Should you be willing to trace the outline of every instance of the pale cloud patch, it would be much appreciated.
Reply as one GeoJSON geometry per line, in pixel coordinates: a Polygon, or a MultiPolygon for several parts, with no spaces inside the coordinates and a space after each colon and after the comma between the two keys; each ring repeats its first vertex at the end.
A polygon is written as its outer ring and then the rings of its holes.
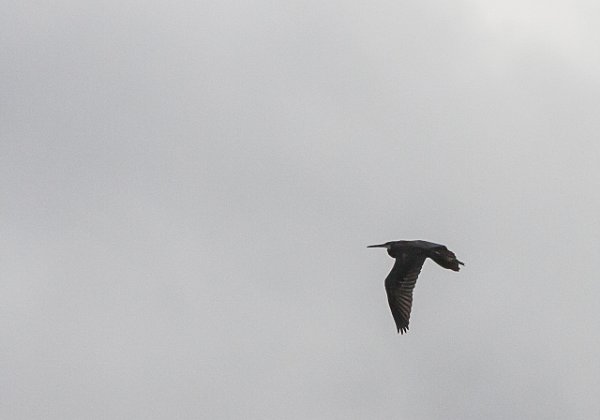
{"type": "Polygon", "coordinates": [[[501,49],[510,54],[521,53],[525,50],[534,49],[541,50],[558,56],[575,68],[591,77],[595,75],[600,64],[600,55],[597,47],[599,38],[595,23],[600,15],[600,8],[596,3],[583,1],[577,2],[529,0],[531,1],[497,1],[471,2],[474,12],[475,24],[479,26],[497,41],[501,49]]]}

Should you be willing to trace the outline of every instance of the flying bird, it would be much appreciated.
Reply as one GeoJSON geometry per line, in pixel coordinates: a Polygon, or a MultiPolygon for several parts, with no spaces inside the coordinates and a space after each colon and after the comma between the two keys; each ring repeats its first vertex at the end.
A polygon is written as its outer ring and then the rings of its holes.
{"type": "Polygon", "coordinates": [[[413,291],[418,276],[426,259],[430,258],[444,268],[459,272],[460,266],[465,264],[458,260],[453,252],[448,250],[446,246],[421,240],[405,241],[390,241],[384,244],[367,246],[369,248],[386,248],[389,255],[396,260],[392,269],[385,280],[385,286],[389,304],[398,332],[404,334],[409,328],[409,322],[412,304],[413,291]]]}

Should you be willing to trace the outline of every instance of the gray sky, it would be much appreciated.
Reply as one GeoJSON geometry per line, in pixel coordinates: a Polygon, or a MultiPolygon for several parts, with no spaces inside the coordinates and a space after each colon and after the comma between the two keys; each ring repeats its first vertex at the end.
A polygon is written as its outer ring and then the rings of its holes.
{"type": "Polygon", "coordinates": [[[593,1],[294,1],[119,2],[9,2],[0,13],[1,64],[0,69],[0,335],[0,417],[8,419],[234,419],[600,419],[600,286],[596,264],[600,250],[600,153],[598,112],[600,104],[600,7],[593,1]],[[367,250],[365,245],[398,239],[424,239],[447,244],[467,266],[457,274],[427,262],[416,286],[410,333],[397,336],[382,284],[393,262],[382,250],[367,250]]]}

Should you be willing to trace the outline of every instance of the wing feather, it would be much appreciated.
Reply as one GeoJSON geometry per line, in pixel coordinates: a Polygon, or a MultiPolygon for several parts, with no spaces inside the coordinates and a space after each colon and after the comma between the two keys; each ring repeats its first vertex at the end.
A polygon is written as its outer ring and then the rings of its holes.
{"type": "Polygon", "coordinates": [[[413,291],[425,259],[424,255],[408,259],[402,258],[397,258],[393,268],[386,279],[385,284],[389,305],[399,333],[404,333],[408,331],[412,302],[413,291]]]}

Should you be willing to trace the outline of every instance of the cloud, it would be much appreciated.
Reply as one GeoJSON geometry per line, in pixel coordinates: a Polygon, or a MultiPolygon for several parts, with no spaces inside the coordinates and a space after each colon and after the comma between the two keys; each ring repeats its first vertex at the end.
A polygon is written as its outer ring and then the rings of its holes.
{"type": "Polygon", "coordinates": [[[0,161],[2,279],[0,305],[3,309],[3,418],[131,417],[296,418],[591,418],[596,414],[599,367],[593,350],[598,347],[595,268],[598,199],[594,180],[598,178],[596,40],[598,33],[585,3],[423,2],[413,4],[384,1],[366,4],[256,1],[162,4],[127,2],[85,5],[63,2],[45,10],[20,2],[0,18],[7,59],[3,68],[0,161]],[[424,239],[448,244],[467,265],[456,276],[427,263],[417,285],[410,334],[397,337],[382,285],[392,262],[387,255],[366,250],[365,245],[397,239],[424,239]]]}

